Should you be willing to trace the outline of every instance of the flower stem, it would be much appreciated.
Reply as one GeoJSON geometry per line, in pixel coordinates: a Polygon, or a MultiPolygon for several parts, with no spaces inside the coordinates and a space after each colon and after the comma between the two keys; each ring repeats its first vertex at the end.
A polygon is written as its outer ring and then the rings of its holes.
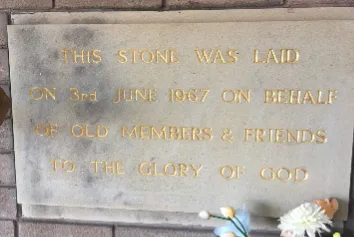
{"type": "Polygon", "coordinates": [[[244,237],[248,237],[247,234],[248,233],[246,233],[238,227],[238,226],[234,221],[232,218],[228,218],[228,220],[230,220],[233,224],[244,236],[244,237]]]}
{"type": "MultiPolygon", "coordinates": [[[[247,234],[247,232],[244,226],[240,220],[235,216],[235,218],[240,225],[243,230],[245,234],[247,234]]],[[[246,237],[247,237],[248,236],[246,236],[246,237]]]]}
{"type": "Polygon", "coordinates": [[[217,219],[228,220],[230,219],[227,218],[223,218],[225,217],[217,216],[212,214],[209,216],[217,219]]]}
{"type": "Polygon", "coordinates": [[[238,229],[238,231],[244,235],[244,237],[248,237],[247,233],[243,225],[239,219],[235,216],[235,218],[242,228],[242,231],[234,221],[232,218],[227,218],[211,214],[210,217],[212,217],[218,219],[231,221],[234,226],[238,229]]]}

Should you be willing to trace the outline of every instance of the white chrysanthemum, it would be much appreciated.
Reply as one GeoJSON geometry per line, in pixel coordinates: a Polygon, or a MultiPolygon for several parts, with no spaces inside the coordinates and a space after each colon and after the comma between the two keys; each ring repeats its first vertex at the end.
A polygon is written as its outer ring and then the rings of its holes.
{"type": "Polygon", "coordinates": [[[283,231],[291,231],[294,235],[294,237],[300,237],[304,236],[306,232],[309,237],[315,237],[316,233],[328,232],[330,231],[326,225],[331,225],[332,223],[328,216],[324,214],[324,212],[319,205],[312,203],[305,203],[289,212],[280,218],[280,225],[277,227],[283,231]]]}

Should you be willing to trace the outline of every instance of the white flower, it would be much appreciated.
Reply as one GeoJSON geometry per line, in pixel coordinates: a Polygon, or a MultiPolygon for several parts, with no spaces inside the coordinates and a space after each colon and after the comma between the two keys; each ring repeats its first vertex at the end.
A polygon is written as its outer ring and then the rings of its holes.
{"type": "Polygon", "coordinates": [[[210,217],[210,213],[206,211],[201,211],[199,214],[199,216],[201,219],[208,220],[210,217]]]}
{"type": "Polygon", "coordinates": [[[306,232],[309,237],[315,237],[316,233],[328,232],[330,231],[326,225],[331,225],[332,223],[328,216],[325,215],[325,211],[321,209],[321,206],[313,203],[306,203],[292,210],[280,218],[280,223],[277,227],[283,231],[289,231],[293,233],[295,237],[300,237],[304,236],[306,232]]]}
{"type": "Polygon", "coordinates": [[[221,234],[221,236],[219,237],[238,237],[232,232],[228,232],[221,234]]]}
{"type": "Polygon", "coordinates": [[[232,218],[234,217],[236,212],[235,211],[232,207],[221,207],[220,210],[223,216],[227,218],[232,218]]]}

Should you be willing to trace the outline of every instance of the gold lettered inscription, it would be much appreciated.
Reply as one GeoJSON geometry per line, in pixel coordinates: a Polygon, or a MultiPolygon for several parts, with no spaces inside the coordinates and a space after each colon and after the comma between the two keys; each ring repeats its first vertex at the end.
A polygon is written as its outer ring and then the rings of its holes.
{"type": "Polygon", "coordinates": [[[149,64],[177,64],[179,63],[178,54],[178,50],[172,49],[159,50],[143,49],[130,49],[128,50],[119,50],[117,54],[117,59],[118,63],[122,64],[129,63],[134,64],[138,63],[149,64]]]}
{"type": "Polygon", "coordinates": [[[312,144],[310,143],[317,144],[323,144],[327,142],[327,138],[326,131],[322,129],[318,130],[304,129],[278,129],[269,128],[271,129],[253,128],[246,128],[244,136],[244,142],[270,143],[283,143],[312,144]]]}
{"type": "Polygon", "coordinates": [[[279,168],[265,167],[260,170],[260,176],[262,180],[269,181],[277,181],[275,180],[281,181],[288,182],[286,181],[302,182],[307,180],[308,178],[308,173],[306,169],[300,168],[291,169],[283,167],[284,168],[279,168]]]}
{"type": "Polygon", "coordinates": [[[76,124],[72,126],[70,131],[72,136],[74,137],[81,138],[79,137],[94,138],[103,138],[107,136],[108,134],[108,128],[104,125],[97,125],[93,128],[90,129],[89,125],[82,125],[76,124]]]}
{"type": "Polygon", "coordinates": [[[236,179],[239,180],[241,175],[245,174],[245,168],[244,166],[232,165],[224,165],[226,166],[222,166],[219,171],[220,171],[220,175],[224,178],[228,180],[232,179],[236,179]]]}
{"type": "Polygon", "coordinates": [[[57,128],[58,128],[57,124],[50,124],[40,123],[36,125],[35,124],[34,130],[37,135],[43,137],[45,136],[54,137],[54,136],[57,132],[57,128]]]}
{"type": "Polygon", "coordinates": [[[147,89],[142,88],[142,89],[135,88],[131,89],[123,88],[117,88],[115,97],[113,99],[113,104],[117,104],[121,102],[156,102],[157,98],[157,94],[156,89],[149,88],[147,89]]]}
{"type": "Polygon", "coordinates": [[[199,63],[214,64],[232,64],[236,63],[238,59],[237,56],[238,52],[234,49],[226,50],[225,51],[217,49],[196,49],[194,51],[196,55],[199,62],[199,63]]]}
{"type": "Polygon", "coordinates": [[[61,52],[63,57],[62,58],[64,64],[70,64],[68,63],[79,64],[89,64],[93,63],[96,64],[101,63],[102,59],[100,55],[101,50],[97,49],[89,50],[80,50],[68,49],[64,49],[59,52],[61,52]]]}
{"type": "Polygon", "coordinates": [[[147,125],[145,126],[139,126],[135,125],[130,127],[123,124],[121,131],[121,137],[129,139],[154,140],[175,140],[198,141],[210,141],[213,137],[212,132],[212,128],[187,127],[165,126],[159,127],[147,125]]]}
{"type": "Polygon", "coordinates": [[[97,102],[97,92],[95,89],[93,92],[89,93],[80,93],[78,89],[76,88],[71,88],[69,89],[71,94],[69,99],[73,101],[82,101],[97,102]]]}
{"type": "Polygon", "coordinates": [[[139,174],[145,176],[168,176],[189,177],[195,177],[193,178],[199,177],[200,173],[201,170],[203,166],[198,164],[190,164],[180,163],[176,164],[171,162],[172,163],[162,164],[158,164],[155,162],[143,162],[139,164],[138,169],[139,174]]]}
{"type": "Polygon", "coordinates": [[[293,64],[298,62],[300,58],[300,54],[299,50],[293,49],[280,49],[279,52],[276,51],[272,49],[269,49],[260,53],[259,49],[255,49],[254,52],[254,63],[257,64],[267,64],[271,63],[276,64],[293,64]]]}
{"type": "Polygon", "coordinates": [[[224,128],[223,131],[221,138],[224,142],[233,142],[234,140],[234,136],[233,138],[232,131],[228,128],[224,128]]]}
{"type": "Polygon", "coordinates": [[[266,89],[264,96],[264,103],[269,104],[332,104],[337,98],[337,90],[333,89],[327,90],[318,89],[317,91],[306,90],[284,89],[279,90],[271,89],[266,89]]]}
{"type": "Polygon", "coordinates": [[[30,93],[30,98],[33,100],[43,100],[41,99],[50,100],[56,100],[56,88],[47,88],[35,87],[31,87],[30,90],[29,95],[30,93]]]}
{"type": "Polygon", "coordinates": [[[53,163],[53,171],[56,172],[59,170],[65,172],[70,173],[75,171],[76,167],[76,166],[72,160],[50,160],[51,163],[53,163]]]}
{"type": "Polygon", "coordinates": [[[210,91],[209,89],[189,89],[185,90],[181,89],[169,89],[169,92],[170,102],[203,102],[205,101],[207,96],[210,91]]]}
{"type": "Polygon", "coordinates": [[[251,91],[250,89],[244,90],[227,89],[222,92],[222,100],[227,103],[250,103],[251,101],[251,91]]]}
{"type": "Polygon", "coordinates": [[[94,160],[89,163],[91,164],[93,169],[91,170],[97,175],[98,173],[102,173],[108,175],[125,175],[124,162],[120,161],[106,161],[94,160]]]}

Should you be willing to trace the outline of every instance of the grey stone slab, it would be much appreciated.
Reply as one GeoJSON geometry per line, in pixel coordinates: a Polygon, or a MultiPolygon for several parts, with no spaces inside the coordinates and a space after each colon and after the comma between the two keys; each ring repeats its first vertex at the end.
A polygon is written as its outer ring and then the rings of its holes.
{"type": "MultiPolygon", "coordinates": [[[[189,236],[198,237],[216,237],[211,230],[195,230],[185,229],[179,230],[181,229],[155,228],[151,228],[129,227],[121,227],[117,226],[115,229],[115,236],[118,237],[191,237],[189,236]]],[[[249,236],[256,237],[279,237],[279,232],[261,232],[263,233],[255,232],[251,232],[249,236]]]]}
{"type": "Polygon", "coordinates": [[[5,154],[0,154],[0,185],[13,186],[15,185],[15,172],[14,161],[14,157],[13,153],[7,153],[5,154]]]}
{"type": "Polygon", "coordinates": [[[33,222],[19,222],[19,237],[61,237],[65,236],[82,237],[112,237],[112,227],[102,226],[77,225],[71,224],[50,224],[41,222],[37,223],[33,222]]]}
{"type": "MultiPolygon", "coordinates": [[[[7,13],[1,13],[0,11],[0,46],[4,46],[7,45],[7,31],[8,17],[7,13]]],[[[1,59],[1,54],[0,57],[1,59]]]]}
{"type": "MultiPolygon", "coordinates": [[[[158,228],[176,228],[183,229],[190,228],[204,230],[224,225],[225,223],[219,220],[211,219],[207,221],[199,219],[196,214],[188,213],[149,212],[140,210],[118,210],[112,209],[86,208],[64,207],[46,206],[22,205],[22,214],[24,219],[31,219],[35,218],[44,219],[55,221],[59,220],[63,220],[86,223],[99,223],[101,222],[118,225],[122,223],[129,223],[137,226],[143,223],[147,226],[158,228]]],[[[277,230],[278,220],[274,218],[268,218],[256,216],[252,216],[250,225],[252,236],[256,233],[276,233],[279,237],[279,228],[277,230]]],[[[343,229],[343,222],[334,221],[334,227],[339,230],[343,229]]]]}
{"type": "Polygon", "coordinates": [[[1,206],[0,213],[0,217],[3,219],[16,219],[17,210],[16,203],[16,190],[13,188],[0,188],[0,208],[1,206]]]}
{"type": "MultiPolygon", "coordinates": [[[[161,227],[161,226],[170,227],[192,226],[196,228],[203,227],[212,227],[224,225],[223,221],[213,219],[206,221],[201,219],[194,213],[175,213],[152,211],[116,209],[85,208],[71,207],[63,207],[30,205],[22,204],[22,214],[24,218],[35,218],[55,220],[65,219],[71,221],[77,221],[94,223],[101,222],[116,224],[117,223],[146,224],[150,226],[161,227]]],[[[277,220],[273,218],[268,218],[256,216],[252,216],[251,221],[251,227],[253,231],[278,231],[277,227],[277,220]]]]}
{"type": "Polygon", "coordinates": [[[150,228],[128,227],[116,227],[115,230],[115,236],[118,237],[188,237],[192,236],[197,237],[212,237],[216,236],[211,232],[213,231],[200,231],[186,230],[166,229],[150,228]]]}
{"type": "Polygon", "coordinates": [[[286,7],[314,7],[325,6],[330,7],[328,6],[339,7],[347,7],[354,6],[354,2],[351,0],[308,0],[290,0],[288,1],[287,2],[286,7]]]}
{"type": "Polygon", "coordinates": [[[13,237],[15,236],[14,229],[14,223],[12,221],[8,221],[2,220],[0,222],[0,229],[1,237],[13,237]]]}
{"type": "Polygon", "coordinates": [[[9,84],[9,73],[8,56],[8,50],[6,49],[0,49],[0,85],[3,84],[9,84]]]}
{"type": "Polygon", "coordinates": [[[35,24],[134,24],[169,23],[198,23],[221,22],[238,22],[243,21],[248,22],[271,21],[304,21],[327,20],[354,20],[354,8],[343,8],[323,7],[321,8],[302,8],[288,9],[284,8],[266,9],[243,9],[221,10],[210,10],[206,12],[202,10],[168,11],[161,12],[143,11],[136,12],[130,11],[118,12],[36,12],[28,13],[24,12],[11,14],[12,24],[20,25],[35,24]]]}
{"type": "Polygon", "coordinates": [[[221,0],[223,1],[217,0],[197,0],[199,1],[193,0],[166,0],[166,6],[171,9],[198,9],[205,8],[226,8],[249,7],[269,7],[280,6],[283,4],[283,0],[221,0]]]}
{"type": "Polygon", "coordinates": [[[141,0],[139,1],[129,0],[78,0],[74,1],[68,0],[56,0],[55,5],[56,8],[98,8],[100,9],[105,8],[128,9],[142,9],[146,10],[151,9],[159,9],[162,5],[162,0],[141,0]]]}
{"type": "Polygon", "coordinates": [[[256,215],[277,217],[298,204],[319,198],[334,197],[339,198],[341,208],[336,218],[346,219],[349,194],[352,136],[352,105],[353,85],[351,80],[353,71],[349,60],[344,62],[340,58],[353,58],[353,53],[349,50],[353,42],[351,21],[317,22],[280,22],[171,25],[101,25],[9,26],[9,35],[16,158],[19,203],[26,204],[156,211],[197,213],[202,209],[217,211],[220,205],[226,202],[238,207],[247,201],[251,212],[256,215]],[[334,104],[276,105],[264,104],[264,89],[269,88],[299,88],[303,90],[317,90],[320,85],[323,91],[334,88],[341,92],[334,104]],[[304,144],[300,141],[281,144],[244,142],[244,128],[265,128],[325,130],[328,141],[317,139],[318,143],[304,144]],[[131,139],[128,135],[122,136],[123,126],[130,130],[134,126],[147,125],[162,126],[192,126],[198,129],[212,127],[213,140],[208,141],[208,134],[204,135],[205,141],[183,141],[160,137],[150,140],[131,139]],[[116,50],[139,47],[160,48],[167,47],[166,41],[177,49],[180,63],[176,65],[152,64],[117,64],[116,50]],[[253,63],[253,50],[270,45],[277,48],[286,44],[301,50],[301,61],[291,65],[259,65],[253,63]],[[144,162],[157,162],[159,169],[169,162],[203,165],[203,171],[198,178],[186,177],[154,177],[141,175],[137,168],[144,162]],[[208,48],[217,45],[224,51],[233,46],[228,39],[236,37],[240,60],[234,65],[199,64],[194,51],[196,47],[208,48]],[[68,47],[87,48],[99,47],[102,52],[102,63],[86,65],[64,64],[58,52],[68,47]],[[262,180],[259,174],[263,167],[305,168],[309,173],[309,179],[300,183],[262,180]],[[150,103],[126,103],[114,104],[115,88],[141,88],[156,88],[158,101],[150,103]],[[205,103],[169,103],[168,88],[204,88],[207,84],[211,91],[205,103]],[[110,128],[106,138],[76,138],[70,135],[70,129],[75,123],[93,125],[102,124],[110,128]],[[254,94],[252,103],[236,105],[224,103],[221,99],[222,90],[231,88],[251,88],[254,94]],[[101,156],[103,161],[124,161],[126,173],[114,176],[102,174],[102,168],[96,175],[89,163],[101,156]],[[35,86],[57,87],[57,100],[30,101],[29,90],[35,86]],[[230,182],[219,175],[222,165],[243,165],[247,171],[240,181],[230,182]],[[84,94],[97,90],[97,103],[69,101],[71,87],[79,88],[84,94]],[[70,157],[76,164],[78,170],[64,174],[62,170],[53,172],[53,165],[47,157],[60,160],[70,157]],[[39,123],[56,123],[59,129],[53,138],[37,136],[33,128],[39,123]],[[233,144],[222,141],[224,127],[230,127],[235,137],[233,144]],[[211,29],[218,29],[220,38],[207,37],[211,29]],[[326,49],[309,39],[309,36],[322,39],[326,49]],[[341,171],[341,186],[337,185],[337,174],[333,167],[341,171]],[[144,38],[135,37],[134,32],[144,33],[144,38]],[[326,188],[321,184],[326,177],[326,188]],[[119,31],[119,41],[110,40],[117,37],[119,31]],[[337,45],[340,36],[341,48],[337,45]],[[29,59],[37,63],[28,64],[29,59]],[[296,195],[288,190],[296,190],[296,195]]]}
{"type": "Polygon", "coordinates": [[[0,127],[0,153],[4,153],[13,151],[13,143],[12,124],[12,120],[10,119],[6,119],[2,125],[0,127]]]}

